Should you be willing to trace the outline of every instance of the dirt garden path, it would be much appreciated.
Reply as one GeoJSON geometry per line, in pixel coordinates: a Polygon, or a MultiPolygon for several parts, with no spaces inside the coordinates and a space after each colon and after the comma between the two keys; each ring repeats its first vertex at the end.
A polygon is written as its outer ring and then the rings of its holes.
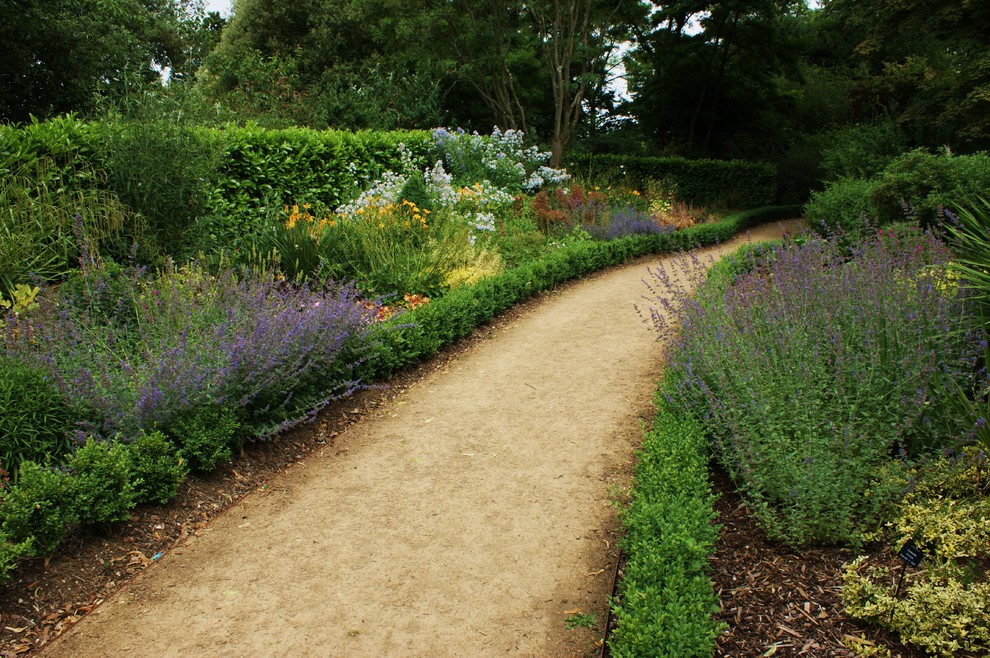
{"type": "MultiPolygon", "coordinates": [[[[234,656],[584,656],[598,652],[601,630],[567,629],[567,619],[592,614],[602,629],[615,561],[615,512],[609,488],[628,485],[630,466],[660,368],[661,349],[633,306],[641,301],[648,262],[641,261],[591,278],[553,295],[391,402],[247,497],[160,560],[41,653],[45,657],[234,656]]],[[[787,226],[775,223],[754,229],[752,239],[777,238],[787,226]]],[[[719,255],[746,240],[741,238],[711,251],[719,255]]]]}

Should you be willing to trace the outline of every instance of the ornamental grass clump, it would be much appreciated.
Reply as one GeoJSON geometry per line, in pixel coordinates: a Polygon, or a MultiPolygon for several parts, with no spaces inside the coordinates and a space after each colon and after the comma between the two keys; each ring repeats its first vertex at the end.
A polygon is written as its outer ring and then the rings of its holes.
{"type": "MultiPolygon", "coordinates": [[[[986,373],[975,368],[983,346],[970,327],[962,293],[945,275],[951,253],[934,236],[913,229],[887,230],[848,250],[834,240],[812,239],[799,246],[790,240],[764,253],[754,270],[706,287],[692,301],[677,293],[677,279],[664,272],[655,273],[655,289],[664,307],[653,312],[659,330],[672,329],[668,313],[679,302],[684,312],[669,366],[679,383],[670,399],[704,419],[716,452],[770,536],[795,544],[811,542],[856,542],[860,532],[876,524],[884,488],[874,481],[879,468],[896,452],[912,457],[968,440],[981,421],[959,416],[941,393],[950,385],[969,391],[982,390],[986,373]]],[[[697,276],[701,266],[687,269],[697,276]]]]}
{"type": "Polygon", "coordinates": [[[269,273],[236,274],[229,269],[212,276],[196,263],[151,275],[135,267],[120,271],[97,264],[84,269],[78,281],[60,288],[51,307],[11,320],[5,342],[9,357],[44,368],[50,375],[81,427],[108,437],[136,438],[143,431],[168,431],[178,420],[205,406],[233,409],[246,431],[255,435],[358,388],[353,372],[362,359],[378,303],[367,303],[349,285],[319,290],[278,281],[269,273]],[[116,291],[121,297],[113,303],[106,291],[116,291]]]}

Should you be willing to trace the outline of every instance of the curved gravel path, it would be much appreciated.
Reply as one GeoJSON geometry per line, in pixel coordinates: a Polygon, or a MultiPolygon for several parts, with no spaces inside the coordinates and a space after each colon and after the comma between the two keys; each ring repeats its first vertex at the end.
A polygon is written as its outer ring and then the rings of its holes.
{"type": "MultiPolygon", "coordinates": [[[[531,310],[338,437],[333,446],[308,457],[244,499],[130,583],[41,654],[49,657],[130,656],[580,656],[598,653],[601,630],[568,629],[567,619],[592,614],[603,628],[615,557],[615,511],[609,489],[628,484],[628,474],[661,365],[661,348],[634,308],[645,291],[642,282],[653,259],[611,270],[550,295],[531,310]]],[[[777,238],[791,223],[775,223],[752,230],[753,239],[777,238]]],[[[718,256],[745,241],[744,237],[709,251],[718,256]]]]}

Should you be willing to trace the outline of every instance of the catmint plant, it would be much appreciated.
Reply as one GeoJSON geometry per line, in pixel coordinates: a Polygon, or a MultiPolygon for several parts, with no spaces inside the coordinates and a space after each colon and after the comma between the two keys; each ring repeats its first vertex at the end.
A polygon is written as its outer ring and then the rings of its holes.
{"type": "MultiPolygon", "coordinates": [[[[669,272],[656,273],[651,282],[659,305],[652,310],[656,326],[669,334],[672,327],[670,311],[679,309],[679,324],[668,368],[679,385],[669,394],[672,401],[696,413],[708,426],[716,452],[771,535],[795,544],[811,541],[851,542],[873,521],[872,481],[881,465],[895,453],[910,458],[966,441],[975,429],[942,395],[948,381],[969,391],[985,389],[986,374],[976,369],[981,350],[980,340],[972,333],[960,288],[947,284],[946,270],[951,254],[934,236],[917,231],[887,229],[872,238],[849,249],[836,240],[812,239],[801,245],[788,241],[765,252],[754,270],[736,274],[730,284],[704,285],[696,297],[688,298],[669,272]]],[[[686,267],[696,278],[700,265],[686,267]]]]}
{"type": "Polygon", "coordinates": [[[6,345],[10,356],[45,367],[84,428],[108,436],[136,437],[142,431],[166,430],[178,419],[199,408],[215,405],[234,409],[255,432],[285,419],[303,416],[310,407],[351,392],[359,386],[352,372],[361,359],[378,303],[361,300],[352,286],[318,289],[287,284],[268,274],[250,273],[240,276],[228,269],[213,277],[195,264],[153,276],[133,269],[115,276],[98,271],[83,274],[96,280],[93,285],[64,286],[48,314],[33,314],[8,326],[6,345]],[[116,305],[105,299],[104,291],[113,290],[122,297],[116,305]]]}

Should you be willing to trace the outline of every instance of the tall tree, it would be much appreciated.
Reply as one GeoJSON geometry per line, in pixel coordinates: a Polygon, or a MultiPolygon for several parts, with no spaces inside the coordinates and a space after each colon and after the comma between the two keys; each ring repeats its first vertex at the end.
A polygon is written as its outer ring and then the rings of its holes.
{"type": "Polygon", "coordinates": [[[42,118],[70,111],[87,112],[94,106],[98,86],[106,93],[121,93],[127,85],[158,83],[160,67],[187,67],[190,53],[186,39],[190,24],[195,24],[202,17],[200,0],[8,0],[0,5],[0,38],[4,51],[0,59],[0,120],[25,121],[31,116],[42,118]]]}
{"type": "Polygon", "coordinates": [[[767,146],[783,142],[784,138],[775,122],[766,119],[783,113],[789,100],[781,87],[781,79],[797,73],[792,70],[793,46],[787,41],[785,24],[804,8],[803,3],[790,0],[727,0],[717,1],[683,0],[671,3],[654,3],[649,29],[636,31],[636,48],[628,62],[635,98],[630,108],[644,129],[658,145],[689,155],[730,155],[740,135],[747,136],[764,129],[763,140],[767,146]]]}

